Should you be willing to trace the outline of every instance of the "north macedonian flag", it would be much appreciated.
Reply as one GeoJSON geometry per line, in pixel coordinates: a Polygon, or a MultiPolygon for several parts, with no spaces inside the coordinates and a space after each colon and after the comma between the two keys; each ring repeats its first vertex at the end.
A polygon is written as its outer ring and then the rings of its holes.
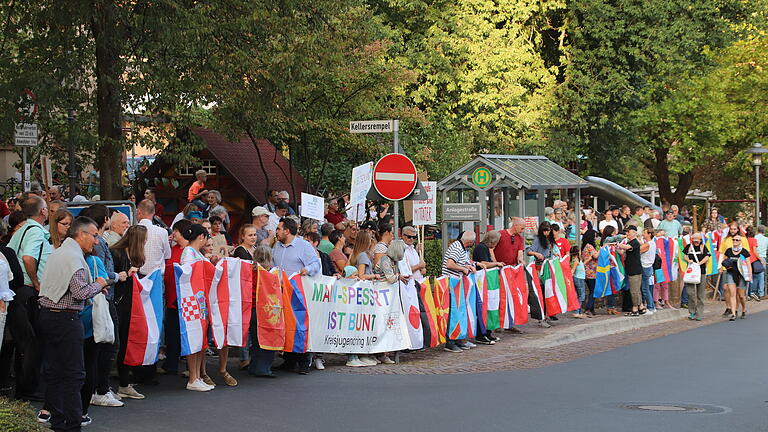
{"type": "Polygon", "coordinates": [[[449,278],[444,276],[435,279],[435,295],[436,317],[439,342],[441,344],[446,342],[450,304],[449,285],[449,278]]]}

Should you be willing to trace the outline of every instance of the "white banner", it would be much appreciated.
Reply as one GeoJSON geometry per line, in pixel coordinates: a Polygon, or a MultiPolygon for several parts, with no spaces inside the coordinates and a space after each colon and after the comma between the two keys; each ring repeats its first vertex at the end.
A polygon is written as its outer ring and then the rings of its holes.
{"type": "Polygon", "coordinates": [[[324,201],[323,197],[313,195],[302,192],[301,195],[301,204],[300,208],[301,216],[319,221],[323,221],[325,216],[324,201]]]}
{"type": "Polygon", "coordinates": [[[369,162],[352,169],[351,189],[349,205],[353,205],[361,203],[365,203],[368,192],[372,185],[372,177],[373,163],[369,162]]]}
{"type": "Polygon", "coordinates": [[[436,196],[437,182],[426,181],[422,183],[424,190],[428,195],[428,199],[424,200],[413,200],[413,225],[432,225],[436,224],[436,196]]]}
{"type": "Polygon", "coordinates": [[[302,280],[306,297],[309,320],[309,341],[308,352],[363,354],[396,351],[410,348],[407,324],[401,306],[399,285],[395,284],[320,276],[306,277],[302,280]]]}

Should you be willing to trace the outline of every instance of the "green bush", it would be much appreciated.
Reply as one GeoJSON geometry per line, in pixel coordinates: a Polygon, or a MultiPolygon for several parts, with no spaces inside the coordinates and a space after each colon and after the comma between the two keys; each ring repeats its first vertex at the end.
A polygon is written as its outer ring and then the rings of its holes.
{"type": "Polygon", "coordinates": [[[5,397],[0,397],[0,430],[7,432],[24,432],[41,431],[43,429],[36,419],[34,408],[28,403],[9,399],[5,397]]]}
{"type": "Polygon", "coordinates": [[[443,255],[442,250],[442,240],[426,240],[424,243],[424,259],[427,266],[427,276],[440,276],[441,272],[443,255]]]}

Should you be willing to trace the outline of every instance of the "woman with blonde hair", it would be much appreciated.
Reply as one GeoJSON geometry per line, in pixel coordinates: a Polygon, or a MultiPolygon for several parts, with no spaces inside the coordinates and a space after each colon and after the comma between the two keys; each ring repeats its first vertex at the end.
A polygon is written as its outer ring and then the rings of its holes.
{"type": "Polygon", "coordinates": [[[57,249],[65,239],[68,231],[74,219],[72,214],[67,210],[63,208],[59,208],[49,219],[49,224],[50,240],[54,249],[57,249]]]}
{"type": "Polygon", "coordinates": [[[375,280],[379,278],[373,272],[373,267],[370,256],[368,251],[371,247],[372,237],[365,231],[360,231],[357,234],[352,253],[351,252],[349,264],[357,268],[358,274],[358,278],[362,280],[375,280]]]}

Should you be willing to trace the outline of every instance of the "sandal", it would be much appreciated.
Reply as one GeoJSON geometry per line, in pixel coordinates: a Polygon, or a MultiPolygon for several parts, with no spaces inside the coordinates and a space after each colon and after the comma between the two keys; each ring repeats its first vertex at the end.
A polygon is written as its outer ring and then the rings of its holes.
{"type": "Polygon", "coordinates": [[[631,312],[629,316],[636,317],[637,317],[641,314],[639,312],[635,311],[633,312],[631,312]]]}
{"type": "Polygon", "coordinates": [[[237,386],[238,384],[237,380],[226,371],[224,373],[220,372],[220,376],[224,379],[225,383],[229,386],[237,386]]]}

